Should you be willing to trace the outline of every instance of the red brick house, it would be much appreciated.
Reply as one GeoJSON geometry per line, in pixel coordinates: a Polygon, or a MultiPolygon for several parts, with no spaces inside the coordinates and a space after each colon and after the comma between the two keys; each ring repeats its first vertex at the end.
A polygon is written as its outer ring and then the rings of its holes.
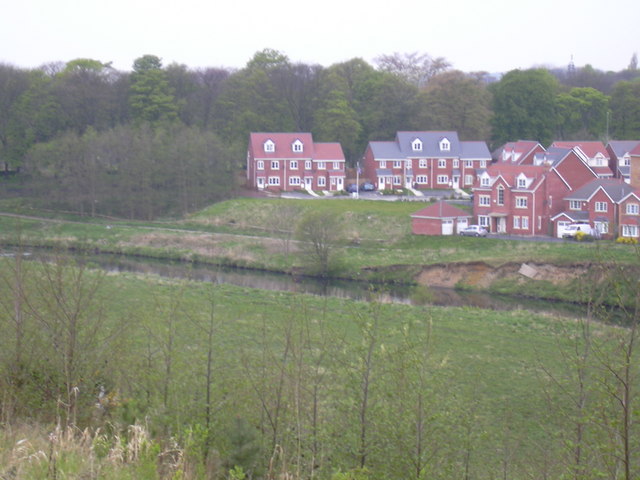
{"type": "Polygon", "coordinates": [[[640,143],[632,149],[629,154],[630,160],[630,184],[636,188],[640,188],[640,143]]]}
{"type": "Polygon", "coordinates": [[[607,144],[606,149],[610,157],[610,167],[614,174],[614,178],[621,178],[625,180],[625,182],[630,183],[631,152],[640,145],[640,141],[636,140],[634,141],[611,141],[607,144]]]}
{"type": "Polygon", "coordinates": [[[250,133],[247,157],[247,186],[258,190],[279,191],[305,190],[324,191],[340,191],[344,189],[345,171],[345,159],[340,143],[314,143],[311,133],[250,133]]]}
{"type": "Polygon", "coordinates": [[[555,225],[555,234],[560,237],[567,223],[582,222],[588,223],[599,233],[602,238],[612,238],[619,236],[638,237],[638,228],[640,217],[640,192],[628,184],[622,179],[595,179],[564,197],[564,210],[551,218],[555,225]]]}
{"type": "Polygon", "coordinates": [[[614,173],[610,166],[610,155],[602,142],[596,141],[556,141],[551,144],[550,148],[573,148],[579,156],[595,171],[599,178],[613,178],[614,173]]]}
{"type": "Polygon", "coordinates": [[[491,155],[485,142],[473,141],[460,141],[456,131],[399,131],[394,141],[370,141],[363,156],[363,177],[375,184],[378,190],[398,188],[431,189],[448,189],[471,188],[480,170],[484,169],[491,163],[491,155]]]}
{"type": "Polygon", "coordinates": [[[472,214],[457,207],[451,205],[444,201],[439,201],[412,214],[412,233],[424,235],[452,235],[459,232],[468,226],[472,214]]]}
{"type": "Polygon", "coordinates": [[[499,163],[515,165],[530,165],[534,163],[534,158],[536,154],[544,152],[545,148],[539,143],[535,141],[530,141],[520,140],[516,142],[509,142],[492,152],[492,159],[494,163],[499,163]]]}
{"type": "Polygon", "coordinates": [[[552,148],[548,151],[540,153],[535,156],[533,165],[512,165],[496,163],[479,175],[478,183],[474,188],[474,214],[477,218],[477,223],[487,228],[490,232],[523,235],[551,235],[553,228],[551,218],[562,211],[564,206],[563,199],[570,192],[597,178],[596,174],[573,149],[552,148]]]}

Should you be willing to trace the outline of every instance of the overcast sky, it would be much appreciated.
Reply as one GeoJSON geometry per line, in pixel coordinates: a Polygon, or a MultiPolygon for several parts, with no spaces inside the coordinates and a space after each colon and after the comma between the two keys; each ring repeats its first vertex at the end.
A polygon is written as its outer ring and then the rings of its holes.
{"type": "Polygon", "coordinates": [[[636,0],[486,0],[482,1],[468,0],[329,0],[310,2],[295,0],[100,0],[0,0],[0,62],[24,68],[36,67],[46,63],[86,58],[109,62],[118,70],[129,71],[136,58],[149,53],[160,57],[165,65],[180,63],[192,68],[205,67],[242,68],[259,49],[272,48],[286,54],[291,61],[327,66],[358,57],[370,62],[382,54],[419,52],[446,59],[456,68],[466,72],[477,71],[502,72],[539,66],[567,67],[572,57],[577,68],[589,64],[598,69],[619,71],[627,67],[634,52],[640,53],[640,1],[636,0]]]}

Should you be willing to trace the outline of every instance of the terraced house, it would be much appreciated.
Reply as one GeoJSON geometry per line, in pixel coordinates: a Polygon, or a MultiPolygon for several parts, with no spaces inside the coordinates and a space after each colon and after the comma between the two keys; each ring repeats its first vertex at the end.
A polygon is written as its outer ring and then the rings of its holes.
{"type": "Polygon", "coordinates": [[[375,184],[378,190],[399,188],[428,189],[448,189],[471,188],[480,172],[487,168],[491,161],[491,155],[485,142],[477,141],[460,141],[456,131],[398,131],[394,141],[372,141],[368,143],[363,158],[363,176],[375,184]]]}
{"type": "Polygon", "coordinates": [[[248,188],[270,191],[290,191],[303,189],[313,191],[340,191],[344,189],[345,169],[345,159],[340,143],[315,143],[311,133],[251,133],[248,144],[246,178],[248,188]]]}

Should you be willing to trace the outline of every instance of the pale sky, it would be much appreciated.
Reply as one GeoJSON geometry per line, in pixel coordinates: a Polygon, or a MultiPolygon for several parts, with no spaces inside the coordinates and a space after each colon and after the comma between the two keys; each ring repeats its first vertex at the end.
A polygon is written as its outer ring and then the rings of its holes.
{"type": "Polygon", "coordinates": [[[640,0],[535,0],[445,0],[325,0],[319,3],[294,0],[101,0],[0,0],[0,62],[23,68],[37,67],[47,63],[85,58],[109,62],[118,70],[129,71],[135,59],[148,53],[160,57],[165,65],[179,63],[191,68],[208,67],[242,68],[257,51],[267,48],[278,50],[288,56],[291,61],[327,66],[358,57],[370,63],[381,54],[420,52],[446,59],[457,69],[467,72],[476,71],[502,72],[539,66],[566,67],[572,58],[578,68],[590,63],[596,69],[619,71],[627,67],[634,52],[640,54],[640,0]]]}

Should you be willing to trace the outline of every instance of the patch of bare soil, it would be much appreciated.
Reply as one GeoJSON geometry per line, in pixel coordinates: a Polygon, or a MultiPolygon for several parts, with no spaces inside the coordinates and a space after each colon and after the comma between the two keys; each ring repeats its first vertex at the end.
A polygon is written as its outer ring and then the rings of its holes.
{"type": "Polygon", "coordinates": [[[439,264],[424,266],[416,278],[417,284],[451,288],[457,285],[466,285],[471,287],[484,289],[489,287],[498,279],[511,278],[517,283],[529,278],[548,281],[557,284],[564,284],[575,278],[584,276],[591,267],[591,264],[583,264],[561,265],[526,263],[533,270],[533,276],[527,277],[520,273],[523,263],[509,263],[496,267],[480,262],[456,264],[439,264]]]}

